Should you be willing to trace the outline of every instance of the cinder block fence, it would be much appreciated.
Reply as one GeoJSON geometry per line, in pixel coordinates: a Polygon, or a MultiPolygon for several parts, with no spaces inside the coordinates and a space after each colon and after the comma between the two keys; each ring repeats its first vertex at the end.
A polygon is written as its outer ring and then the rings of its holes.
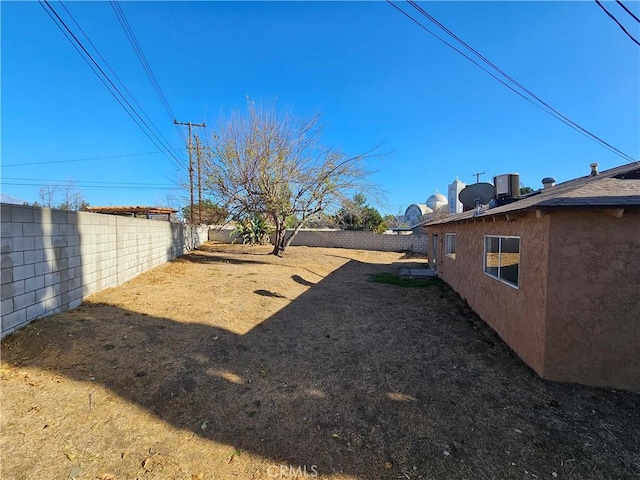
{"type": "Polygon", "coordinates": [[[105,288],[119,285],[143,272],[188,252],[206,241],[208,227],[192,227],[176,223],[83,212],[74,212],[35,207],[1,204],[1,337],[9,334],[34,319],[77,307],[87,295],[105,288]]]}
{"type": "MultiPolygon", "coordinates": [[[[427,235],[414,233],[404,234],[379,234],[371,232],[357,231],[303,229],[298,232],[291,245],[298,246],[343,248],[382,251],[407,251],[424,254],[427,252],[427,235]]],[[[209,233],[209,240],[225,243],[230,243],[238,237],[233,234],[233,230],[228,228],[210,228],[209,233]]]]}

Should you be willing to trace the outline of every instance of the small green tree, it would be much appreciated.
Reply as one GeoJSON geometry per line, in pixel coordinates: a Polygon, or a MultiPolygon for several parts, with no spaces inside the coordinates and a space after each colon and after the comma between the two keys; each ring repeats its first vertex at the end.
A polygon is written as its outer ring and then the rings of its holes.
{"type": "Polygon", "coordinates": [[[350,200],[346,200],[342,202],[342,206],[335,215],[336,223],[342,228],[346,230],[358,230],[373,231],[381,233],[387,230],[387,226],[378,210],[366,204],[367,199],[362,193],[358,193],[350,200]]]}
{"type": "Polygon", "coordinates": [[[383,220],[387,228],[395,228],[403,226],[401,224],[395,216],[390,214],[388,214],[383,217],[383,220]]]}

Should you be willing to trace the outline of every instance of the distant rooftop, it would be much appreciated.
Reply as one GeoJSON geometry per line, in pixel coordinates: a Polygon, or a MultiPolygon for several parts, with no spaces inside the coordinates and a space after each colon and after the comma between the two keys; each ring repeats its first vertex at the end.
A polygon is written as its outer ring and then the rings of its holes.
{"type": "Polygon", "coordinates": [[[170,219],[170,215],[178,211],[167,207],[143,206],[95,206],[93,207],[86,207],[86,211],[94,213],[97,213],[126,216],[146,216],[146,218],[152,218],[152,216],[161,215],[167,215],[167,219],[170,219]]]}

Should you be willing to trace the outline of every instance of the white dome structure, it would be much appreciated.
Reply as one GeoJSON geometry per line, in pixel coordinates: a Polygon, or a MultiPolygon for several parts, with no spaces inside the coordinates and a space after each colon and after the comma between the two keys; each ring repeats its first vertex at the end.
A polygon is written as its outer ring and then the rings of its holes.
{"type": "Polygon", "coordinates": [[[421,222],[423,216],[433,212],[434,211],[425,204],[412,204],[406,209],[405,214],[405,220],[411,228],[421,222]]]}
{"type": "Polygon", "coordinates": [[[447,198],[443,195],[437,192],[432,195],[427,199],[426,203],[428,208],[429,208],[433,211],[440,211],[443,207],[447,207],[448,203],[447,198]]]}

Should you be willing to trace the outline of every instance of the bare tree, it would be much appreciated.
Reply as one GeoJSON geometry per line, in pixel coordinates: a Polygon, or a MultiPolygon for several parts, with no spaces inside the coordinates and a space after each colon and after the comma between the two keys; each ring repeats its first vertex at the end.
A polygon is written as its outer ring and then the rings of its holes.
{"type": "Polygon", "coordinates": [[[85,200],[82,191],[76,187],[75,182],[71,180],[63,185],[56,184],[48,185],[43,185],[38,192],[38,197],[40,201],[35,203],[48,208],[57,208],[63,210],[70,210],[79,211],[89,205],[85,200]],[[63,199],[59,202],[57,202],[60,195],[63,199]]]}
{"type": "Polygon", "coordinates": [[[221,121],[211,138],[211,144],[205,159],[203,168],[205,184],[214,200],[225,207],[236,219],[248,214],[263,214],[273,222],[275,229],[274,255],[281,255],[301,228],[311,219],[315,218],[329,207],[337,205],[355,191],[374,192],[373,186],[366,181],[369,174],[364,165],[366,158],[382,156],[377,151],[377,147],[360,155],[349,156],[334,148],[325,146],[322,142],[323,130],[318,115],[307,121],[298,120],[288,113],[278,115],[274,109],[261,109],[250,103],[246,114],[234,113],[230,119],[221,121]],[[287,218],[295,217],[298,221],[294,230],[287,235],[286,228],[287,218]]]}
{"type": "Polygon", "coordinates": [[[178,197],[176,195],[169,193],[167,193],[164,198],[160,201],[156,200],[155,203],[158,204],[164,204],[166,207],[174,209],[174,206],[178,205],[179,201],[178,197]]]}
{"type": "Polygon", "coordinates": [[[38,197],[40,201],[39,203],[43,206],[51,209],[54,205],[54,201],[57,191],[57,185],[43,185],[38,191],[38,197]]]}
{"type": "Polygon", "coordinates": [[[84,198],[82,191],[77,188],[74,181],[70,180],[61,187],[62,191],[62,202],[58,206],[59,209],[66,210],[78,211],[88,205],[84,198]]]}

